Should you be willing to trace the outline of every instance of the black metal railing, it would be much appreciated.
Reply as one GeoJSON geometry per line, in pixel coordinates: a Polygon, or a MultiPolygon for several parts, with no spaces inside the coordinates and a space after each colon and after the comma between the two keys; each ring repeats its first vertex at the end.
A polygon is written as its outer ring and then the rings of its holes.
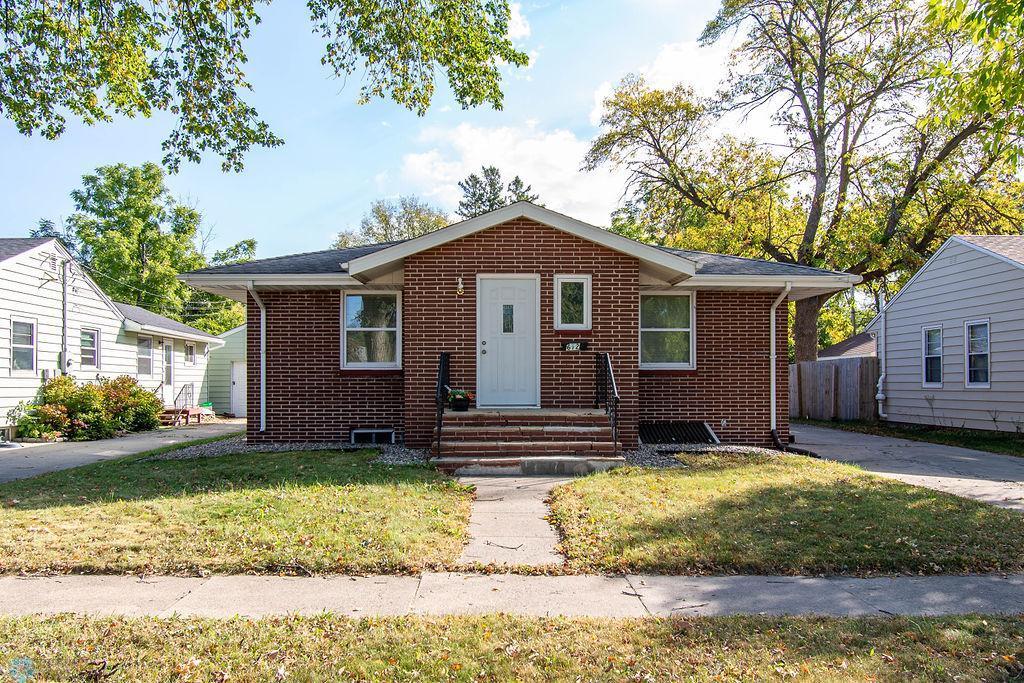
{"type": "Polygon", "coordinates": [[[190,383],[186,383],[180,390],[174,401],[174,408],[175,412],[173,425],[178,425],[181,418],[186,411],[194,405],[194,385],[190,383]]]}
{"type": "Polygon", "coordinates": [[[451,354],[448,352],[441,352],[439,357],[435,395],[436,413],[436,449],[435,453],[436,457],[441,457],[441,434],[445,409],[448,402],[450,387],[450,360],[451,354]]]}
{"type": "Polygon", "coordinates": [[[610,423],[614,448],[617,455],[619,451],[618,428],[618,412],[620,400],[609,353],[595,353],[595,408],[604,407],[610,423]]]}

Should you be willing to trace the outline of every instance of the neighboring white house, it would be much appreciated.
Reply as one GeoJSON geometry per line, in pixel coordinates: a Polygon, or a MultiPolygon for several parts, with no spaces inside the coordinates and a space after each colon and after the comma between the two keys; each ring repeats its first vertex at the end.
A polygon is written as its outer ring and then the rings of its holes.
{"type": "Polygon", "coordinates": [[[7,426],[7,412],[21,401],[33,399],[44,380],[64,370],[81,382],[123,375],[135,376],[142,385],[158,393],[169,406],[187,384],[192,387],[195,404],[206,399],[206,371],[209,349],[224,345],[221,339],[136,306],[112,302],[57,240],[44,238],[1,238],[0,243],[0,426],[7,426]]]}
{"type": "Polygon", "coordinates": [[[866,328],[876,334],[881,377],[879,386],[884,398],[880,403],[880,415],[888,421],[1007,431],[1024,431],[1024,236],[955,236],[948,239],[866,328]]]}
{"type": "Polygon", "coordinates": [[[213,403],[214,412],[245,418],[246,411],[246,325],[244,324],[218,335],[225,345],[211,350],[207,368],[207,388],[209,400],[213,403]]]}

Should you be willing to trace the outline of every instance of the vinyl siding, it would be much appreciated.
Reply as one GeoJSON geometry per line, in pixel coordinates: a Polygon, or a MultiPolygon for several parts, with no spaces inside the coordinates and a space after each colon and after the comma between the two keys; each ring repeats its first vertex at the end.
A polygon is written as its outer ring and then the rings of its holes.
{"type": "Polygon", "coordinates": [[[231,362],[246,362],[246,326],[242,325],[219,336],[225,342],[225,346],[211,350],[207,370],[207,376],[206,383],[209,399],[214,405],[214,410],[218,413],[230,413],[232,409],[231,402],[231,362]]]}
{"type": "MultiPolygon", "coordinates": [[[[29,401],[35,398],[45,375],[52,376],[58,373],[62,326],[61,253],[50,244],[45,244],[0,263],[0,425],[8,425],[7,412],[21,401],[29,401]],[[11,318],[35,320],[36,326],[36,367],[34,372],[13,371],[11,361],[11,318]]],[[[125,330],[121,318],[109,305],[96,286],[75,263],[69,267],[68,288],[68,354],[71,362],[69,372],[77,381],[95,381],[98,377],[137,376],[137,334],[125,330]],[[99,368],[81,366],[80,331],[84,328],[99,330],[99,368]]],[[[195,367],[184,366],[184,340],[175,340],[175,384],[178,389],[185,381],[195,383],[197,396],[205,396],[206,344],[197,341],[197,362],[195,367]]],[[[163,369],[163,357],[158,336],[154,341],[153,375],[136,377],[145,388],[155,389],[160,385],[163,369]]],[[[173,392],[163,392],[164,401],[173,401],[173,392]]]]}
{"type": "MultiPolygon", "coordinates": [[[[917,278],[891,304],[887,312],[886,409],[890,421],[1009,431],[1024,430],[1024,296],[1024,269],[955,241],[949,243],[925,265],[917,278]],[[990,319],[990,388],[967,388],[965,384],[964,321],[990,319]],[[922,387],[922,328],[939,325],[943,328],[942,367],[942,388],[922,387]]],[[[879,318],[870,329],[880,331],[879,318]]]]}

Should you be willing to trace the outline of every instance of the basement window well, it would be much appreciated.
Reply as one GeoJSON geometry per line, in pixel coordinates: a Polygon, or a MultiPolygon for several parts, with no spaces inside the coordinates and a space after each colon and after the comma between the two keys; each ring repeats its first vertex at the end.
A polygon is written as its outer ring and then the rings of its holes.
{"type": "Polygon", "coordinates": [[[395,440],[395,429],[353,429],[350,433],[350,437],[351,443],[359,445],[363,444],[368,445],[394,444],[395,440]]]}

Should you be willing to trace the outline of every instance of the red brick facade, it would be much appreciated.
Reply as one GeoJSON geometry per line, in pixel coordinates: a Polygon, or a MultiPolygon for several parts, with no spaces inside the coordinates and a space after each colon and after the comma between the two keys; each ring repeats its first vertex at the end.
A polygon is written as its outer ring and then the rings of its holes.
{"type": "MultiPolygon", "coordinates": [[[[774,293],[699,291],[696,296],[697,370],[684,372],[638,370],[639,264],[636,259],[526,219],[517,219],[405,258],[402,300],[402,371],[347,371],[340,368],[341,292],[336,290],[260,292],[267,309],[267,430],[259,433],[259,309],[250,296],[248,307],[248,431],[250,439],[271,441],[348,440],[351,428],[394,428],[409,445],[427,446],[433,430],[436,373],[439,352],[452,352],[452,386],[476,389],[476,276],[480,273],[540,274],[541,278],[541,407],[593,407],[595,352],[610,352],[621,398],[620,438],[626,448],[636,446],[638,420],[706,419],[723,441],[770,445],[768,397],[768,312],[774,293]],[[588,274],[592,276],[592,331],[561,333],[554,329],[554,281],[555,274],[588,274]],[[589,340],[588,352],[563,352],[561,342],[568,338],[589,340]],[[455,291],[461,276],[465,292],[455,291]]],[[[778,417],[781,436],[788,435],[786,364],[786,315],[779,313],[778,417]]]]}

